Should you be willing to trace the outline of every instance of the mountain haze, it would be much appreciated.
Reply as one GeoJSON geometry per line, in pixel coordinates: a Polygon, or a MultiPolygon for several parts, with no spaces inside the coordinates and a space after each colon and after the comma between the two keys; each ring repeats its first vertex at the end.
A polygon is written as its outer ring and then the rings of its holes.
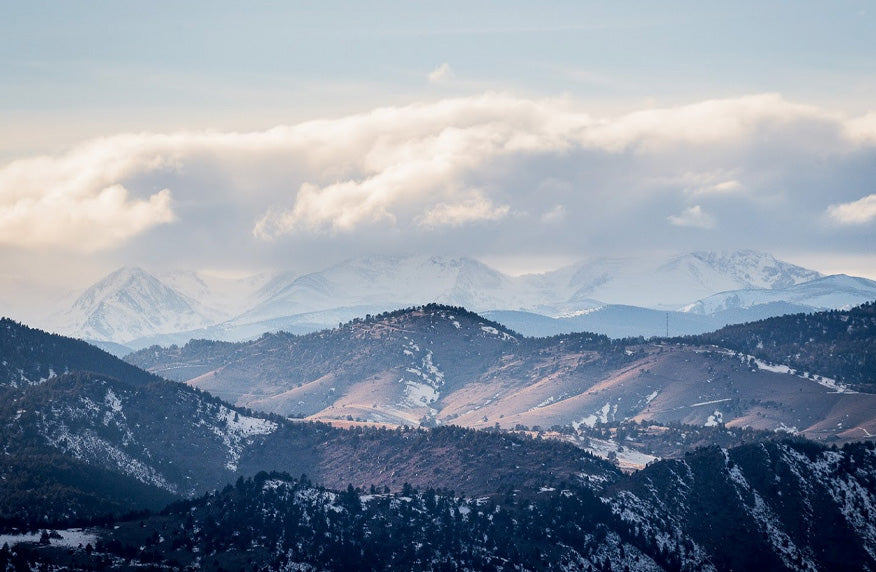
{"type": "Polygon", "coordinates": [[[326,329],[359,317],[428,302],[463,307],[500,318],[525,335],[548,335],[591,330],[614,337],[666,335],[666,313],[670,313],[670,335],[699,334],[730,324],[795,312],[847,307],[876,298],[876,281],[838,276],[828,277],[752,250],[723,253],[696,252],[664,258],[595,259],[541,274],[510,276],[473,259],[430,256],[387,257],[377,256],[354,259],[303,276],[289,273],[232,278],[188,271],[151,275],[141,269],[120,269],[91,288],[68,310],[55,330],[98,342],[118,354],[152,345],[183,344],[194,338],[234,341],[253,339],[266,332],[286,331],[301,334],[326,329]]]}
{"type": "Polygon", "coordinates": [[[691,252],[662,259],[658,257],[601,258],[571,266],[548,274],[549,280],[566,286],[569,292],[568,301],[596,299],[608,304],[622,304],[661,309],[677,309],[686,303],[723,291],[754,288],[780,289],[818,278],[820,273],[781,261],[766,253],[748,250],[730,252],[691,252]]]}

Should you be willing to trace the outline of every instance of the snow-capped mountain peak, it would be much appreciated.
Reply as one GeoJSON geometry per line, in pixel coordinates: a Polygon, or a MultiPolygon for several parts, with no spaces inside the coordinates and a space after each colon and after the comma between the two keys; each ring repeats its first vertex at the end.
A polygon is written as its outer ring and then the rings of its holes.
{"type": "Polygon", "coordinates": [[[508,277],[482,263],[472,259],[431,256],[388,257],[372,256],[348,260],[319,272],[310,273],[293,280],[284,287],[276,289],[273,296],[235,321],[249,322],[287,315],[346,307],[368,307],[385,310],[431,302],[438,302],[469,307],[499,307],[497,297],[507,285],[508,277]]]}
{"type": "Polygon", "coordinates": [[[876,282],[865,278],[842,275],[832,275],[794,284],[786,288],[751,288],[727,291],[712,295],[682,308],[683,312],[708,315],[767,306],[773,304],[783,304],[796,311],[805,311],[848,308],[873,299],[876,295],[876,282]]]}
{"type": "Polygon", "coordinates": [[[752,250],[739,250],[728,252],[710,252],[702,251],[694,252],[671,261],[667,266],[678,263],[687,263],[691,269],[696,269],[696,262],[734,281],[744,288],[781,289],[822,277],[821,273],[778,260],[770,254],[752,250]]]}
{"type": "MultiPolygon", "coordinates": [[[[357,317],[434,302],[480,312],[503,311],[522,312],[550,320],[588,315],[598,308],[625,306],[625,315],[636,309],[650,324],[658,312],[681,310],[690,314],[710,315],[726,303],[715,300],[693,305],[721,292],[770,292],[769,300],[780,301],[794,293],[795,303],[773,306],[780,311],[804,311],[806,296],[789,290],[822,278],[818,272],[783,262],[768,254],[750,250],[724,252],[697,251],[666,257],[596,258],[550,272],[511,277],[473,258],[437,256],[372,256],[355,258],[306,275],[284,274],[230,277],[195,271],[167,273],[155,276],[139,268],[120,268],[87,290],[66,314],[60,331],[88,339],[123,343],[134,349],[157,343],[184,343],[192,337],[238,341],[281,329],[301,333],[328,328],[357,317]]],[[[635,326],[623,335],[653,335],[653,328],[638,332],[635,326]]],[[[596,332],[615,331],[607,325],[588,324],[596,332]]],[[[744,295],[734,307],[748,307],[744,295]]],[[[830,307],[829,296],[817,308],[830,307]]],[[[612,312],[600,314],[600,321],[608,320],[612,312]]],[[[846,300],[860,302],[857,292],[846,300]]],[[[822,288],[840,288],[831,282],[822,288]]]]}
{"type": "Polygon", "coordinates": [[[751,250],[741,250],[728,252],[691,252],[664,259],[647,256],[624,258],[597,258],[557,272],[558,277],[565,276],[568,281],[567,287],[574,292],[569,299],[596,299],[608,303],[633,305],[653,308],[674,309],[719,292],[751,288],[782,288],[821,277],[820,273],[775,259],[772,255],[751,250]]]}
{"type": "Polygon", "coordinates": [[[164,284],[153,275],[138,267],[123,267],[113,272],[86,290],[74,303],[71,309],[62,316],[60,330],[82,338],[123,343],[148,335],[200,328],[210,324],[212,320],[195,309],[195,304],[180,293],[164,284]]]}

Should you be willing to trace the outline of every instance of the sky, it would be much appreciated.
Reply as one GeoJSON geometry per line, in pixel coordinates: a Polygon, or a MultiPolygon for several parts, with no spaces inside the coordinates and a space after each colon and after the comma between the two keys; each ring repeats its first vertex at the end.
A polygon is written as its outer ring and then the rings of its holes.
{"type": "Polygon", "coordinates": [[[125,264],[154,270],[191,269],[235,275],[274,270],[313,271],[358,255],[424,253],[478,258],[511,273],[546,270],[584,258],[707,250],[757,249],[826,273],[847,273],[876,279],[876,5],[871,2],[381,2],[71,1],[0,3],[0,315],[45,305],[125,264]]]}

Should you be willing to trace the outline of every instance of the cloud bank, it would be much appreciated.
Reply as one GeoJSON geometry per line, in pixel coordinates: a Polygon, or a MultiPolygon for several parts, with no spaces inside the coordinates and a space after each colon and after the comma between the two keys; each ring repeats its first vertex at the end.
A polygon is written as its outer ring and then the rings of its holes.
{"type": "MultiPolygon", "coordinates": [[[[643,248],[641,236],[648,236],[647,246],[685,249],[680,226],[708,231],[709,243],[688,248],[756,246],[769,251],[779,244],[826,244],[835,249],[865,250],[868,232],[831,236],[823,218],[864,230],[876,220],[876,195],[863,196],[859,181],[875,175],[876,116],[849,117],[768,94],[704,101],[676,107],[637,110],[613,117],[597,117],[569,99],[531,99],[498,93],[375,109],[370,112],[249,132],[198,132],[125,134],[86,142],[58,155],[20,159],[0,167],[0,244],[11,249],[53,248],[87,252],[122,249],[172,228],[180,251],[244,240],[318,253],[333,240],[342,248],[382,248],[391,240],[410,248],[455,251],[474,247],[498,255],[518,251],[578,253],[609,248],[643,248]]],[[[451,71],[442,67],[434,71],[438,78],[451,71]]]]}

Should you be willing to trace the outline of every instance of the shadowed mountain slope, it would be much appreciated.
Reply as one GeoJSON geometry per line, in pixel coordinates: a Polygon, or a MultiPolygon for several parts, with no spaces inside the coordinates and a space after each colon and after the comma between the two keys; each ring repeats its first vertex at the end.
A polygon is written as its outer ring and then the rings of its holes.
{"type": "Polygon", "coordinates": [[[173,504],[160,514],[89,531],[97,539],[95,551],[18,547],[17,559],[87,568],[107,559],[132,566],[197,566],[207,570],[233,569],[244,565],[252,570],[480,570],[511,571],[628,570],[632,572],[761,570],[770,571],[870,570],[876,567],[876,535],[871,516],[876,508],[876,459],[872,443],[832,451],[811,443],[784,442],[727,449],[712,447],[695,452],[678,461],[662,461],[601,491],[566,483],[553,487],[514,486],[490,495],[464,499],[445,489],[420,489],[406,485],[400,493],[390,494],[375,488],[328,490],[282,473],[262,473],[202,498],[173,504]]]}

